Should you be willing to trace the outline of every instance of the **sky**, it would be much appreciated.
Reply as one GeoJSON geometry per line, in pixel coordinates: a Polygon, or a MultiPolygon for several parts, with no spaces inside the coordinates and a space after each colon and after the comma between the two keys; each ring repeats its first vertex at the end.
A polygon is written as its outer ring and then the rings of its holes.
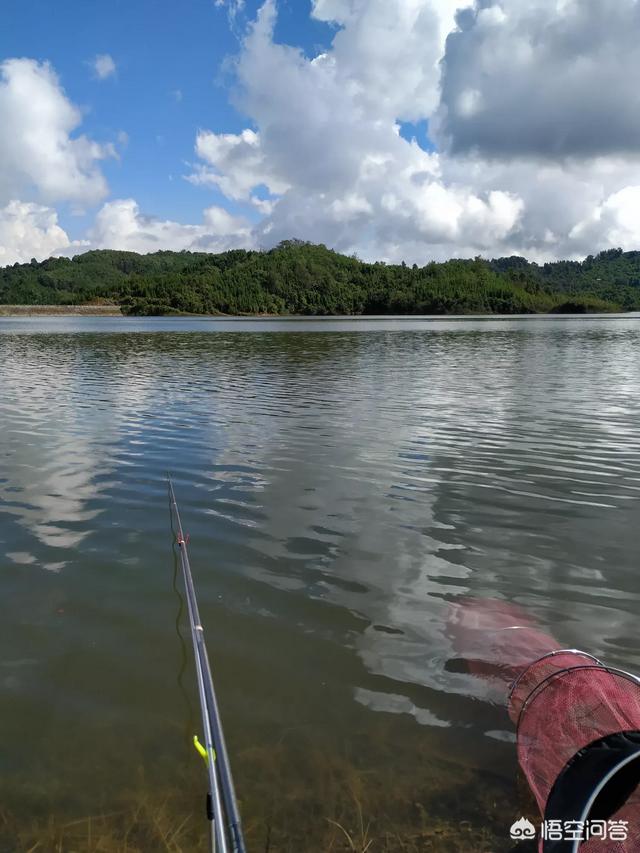
{"type": "Polygon", "coordinates": [[[423,264],[452,257],[523,255],[535,261],[585,257],[607,248],[640,249],[640,0],[182,0],[58,0],[3,0],[3,24],[0,30],[0,265],[95,249],[222,251],[231,248],[269,248],[285,238],[306,239],[364,259],[423,264]]]}

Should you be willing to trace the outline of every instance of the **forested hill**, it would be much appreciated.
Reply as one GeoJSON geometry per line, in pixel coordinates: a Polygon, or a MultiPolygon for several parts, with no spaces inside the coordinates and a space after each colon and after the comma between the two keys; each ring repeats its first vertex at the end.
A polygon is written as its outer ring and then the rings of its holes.
{"type": "Polygon", "coordinates": [[[91,251],[71,259],[57,258],[0,268],[0,304],[78,304],[115,302],[127,313],[146,314],[178,313],[273,314],[409,314],[562,312],[640,310],[640,252],[605,251],[582,262],[558,262],[540,266],[517,256],[489,261],[480,259],[433,262],[422,267],[365,262],[333,252],[324,246],[288,240],[270,251],[233,250],[219,254],[162,251],[146,255],[117,251],[91,251]]]}

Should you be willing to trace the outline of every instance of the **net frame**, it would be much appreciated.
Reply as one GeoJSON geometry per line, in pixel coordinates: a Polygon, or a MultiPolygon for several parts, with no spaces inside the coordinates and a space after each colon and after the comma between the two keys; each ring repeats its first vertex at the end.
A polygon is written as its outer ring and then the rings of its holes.
{"type": "Polygon", "coordinates": [[[594,668],[608,669],[599,659],[589,653],[572,648],[554,650],[538,657],[523,669],[512,683],[509,690],[508,699],[509,714],[516,725],[517,730],[524,709],[533,697],[537,690],[550,679],[557,675],[577,668],[577,666],[568,666],[554,670],[546,676],[532,688],[522,701],[516,719],[511,712],[514,704],[514,697],[519,686],[537,665],[546,660],[563,655],[578,656],[591,661],[594,668]]]}
{"type": "Polygon", "coordinates": [[[599,661],[591,665],[580,665],[572,667],[565,667],[554,672],[545,677],[531,692],[527,697],[523,703],[520,710],[519,719],[532,701],[554,678],[559,677],[569,672],[584,670],[591,670],[604,671],[608,674],[624,678],[631,682],[636,686],[640,687],[640,677],[634,675],[624,670],[608,666],[599,661]]]}

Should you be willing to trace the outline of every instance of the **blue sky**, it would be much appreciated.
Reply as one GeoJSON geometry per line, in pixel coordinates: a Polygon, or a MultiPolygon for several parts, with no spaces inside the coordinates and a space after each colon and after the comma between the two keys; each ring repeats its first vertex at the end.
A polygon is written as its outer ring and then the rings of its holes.
{"type": "Polygon", "coordinates": [[[108,0],[4,0],[0,44],[0,265],[95,248],[117,248],[143,252],[170,249],[218,251],[231,247],[264,248],[290,237],[309,239],[362,258],[423,263],[450,257],[524,255],[532,259],[579,258],[607,247],[640,248],[640,89],[640,0],[591,0],[587,3],[552,0],[244,0],[108,0]],[[96,57],[103,56],[103,78],[96,73],[96,57]]]}
{"type": "MultiPolygon", "coordinates": [[[[187,4],[166,0],[69,0],[54,4],[48,0],[5,0],[0,40],[0,56],[28,57],[52,63],[69,98],[83,110],[82,132],[99,141],[116,141],[123,130],[129,141],[120,146],[120,159],[104,161],[103,169],[113,197],[134,197],[143,209],[161,217],[187,222],[199,220],[204,204],[218,203],[251,214],[249,206],[226,200],[214,190],[197,187],[182,179],[194,157],[195,130],[208,127],[219,132],[236,133],[252,122],[233,107],[233,77],[224,64],[239,52],[239,31],[258,9],[259,2],[248,2],[233,26],[225,6],[216,6],[213,0],[188,0],[187,4]],[[113,58],[117,72],[103,80],[98,79],[91,65],[96,56],[107,54],[113,58]]],[[[329,45],[336,28],[311,19],[309,0],[289,0],[280,4],[276,39],[298,46],[310,56],[329,45]]],[[[80,236],[90,216],[78,217],[63,206],[59,210],[61,224],[73,238],[80,236]]]]}

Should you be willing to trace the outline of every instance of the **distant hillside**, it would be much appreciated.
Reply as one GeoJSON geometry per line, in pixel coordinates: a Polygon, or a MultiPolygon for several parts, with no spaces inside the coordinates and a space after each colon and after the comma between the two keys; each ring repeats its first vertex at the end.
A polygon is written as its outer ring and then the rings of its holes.
{"type": "Polygon", "coordinates": [[[618,303],[625,310],[640,310],[640,251],[624,252],[620,249],[612,249],[587,258],[582,262],[561,261],[540,266],[519,257],[501,258],[490,262],[491,269],[505,276],[512,282],[529,290],[537,286],[550,292],[572,298],[588,295],[604,300],[618,303]]]}
{"type": "Polygon", "coordinates": [[[451,260],[422,267],[365,262],[333,252],[323,246],[288,240],[268,252],[235,250],[219,254],[162,251],[146,255],[116,251],[91,251],[71,259],[57,258],[0,268],[0,304],[79,305],[109,301],[120,306],[125,313],[142,314],[186,313],[335,315],[340,314],[431,314],[573,312],[640,310],[640,252],[605,251],[582,262],[559,262],[540,266],[518,257],[490,260],[451,260]]]}

